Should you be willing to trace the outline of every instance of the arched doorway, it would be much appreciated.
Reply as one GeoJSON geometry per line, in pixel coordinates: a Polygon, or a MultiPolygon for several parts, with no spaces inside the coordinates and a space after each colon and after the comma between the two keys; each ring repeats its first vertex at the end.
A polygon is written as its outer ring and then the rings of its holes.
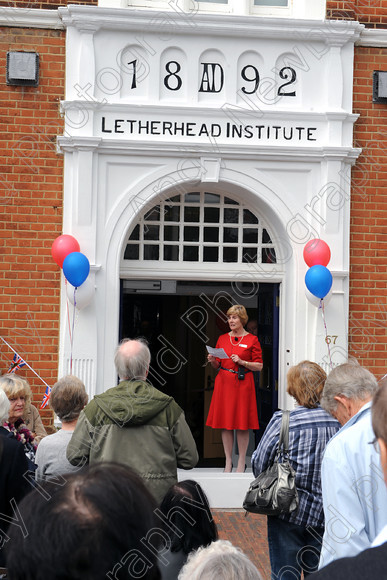
{"type": "Polygon", "coordinates": [[[227,331],[224,313],[232,304],[241,303],[246,306],[250,319],[258,322],[258,335],[263,349],[264,369],[256,378],[257,399],[261,429],[251,437],[251,451],[278,404],[278,340],[279,318],[279,284],[265,280],[264,273],[268,266],[275,271],[277,267],[277,252],[270,227],[259,213],[227,193],[211,190],[207,187],[171,195],[143,211],[128,233],[120,269],[121,279],[120,338],[142,336],[148,339],[152,355],[150,379],[156,387],[174,397],[184,410],[198,446],[201,466],[216,466],[222,463],[223,452],[219,433],[204,426],[212,394],[215,372],[206,363],[206,345],[215,346],[218,335],[227,331]],[[153,277],[141,278],[141,272],[147,266],[153,277]],[[222,268],[222,279],[213,280],[217,268],[222,268]]]}

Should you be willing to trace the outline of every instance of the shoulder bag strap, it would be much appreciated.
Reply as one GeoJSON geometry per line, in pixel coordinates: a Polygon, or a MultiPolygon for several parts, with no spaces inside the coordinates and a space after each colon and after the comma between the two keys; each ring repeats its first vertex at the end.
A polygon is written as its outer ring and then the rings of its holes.
{"type": "Polygon", "coordinates": [[[288,411],[283,411],[282,418],[281,427],[278,446],[278,451],[280,452],[282,446],[284,455],[287,455],[289,451],[289,419],[290,411],[286,410],[288,411]]]}

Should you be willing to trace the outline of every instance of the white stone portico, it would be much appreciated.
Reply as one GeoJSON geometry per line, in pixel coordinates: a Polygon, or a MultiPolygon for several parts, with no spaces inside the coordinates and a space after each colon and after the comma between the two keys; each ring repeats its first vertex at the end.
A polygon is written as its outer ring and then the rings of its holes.
{"type": "MultiPolygon", "coordinates": [[[[238,279],[280,283],[279,368],[279,407],[290,406],[285,391],[285,378],[288,367],[307,357],[329,368],[322,312],[305,297],[303,247],[310,238],[321,237],[330,245],[332,256],[329,268],[333,275],[333,293],[325,314],[329,334],[336,337],[330,348],[334,364],[343,361],[347,353],[350,171],[360,152],[352,146],[352,129],[357,117],[352,114],[353,49],[363,26],[349,21],[294,20],[198,13],[189,18],[148,10],[70,6],[58,10],[67,31],[66,66],[66,100],[61,104],[66,123],[64,135],[58,138],[58,148],[65,156],[63,232],[74,235],[91,264],[91,275],[96,291],[89,307],[77,311],[73,339],[73,372],[87,382],[90,396],[116,384],[113,356],[119,335],[120,279],[218,281],[238,279]],[[222,193],[264,218],[272,236],[277,258],[276,264],[238,264],[237,272],[226,263],[145,261],[129,262],[123,258],[128,236],[146,210],[177,193],[190,192],[204,185],[209,192],[222,193]]],[[[71,348],[65,290],[63,286],[61,316],[60,375],[68,371],[71,348]]]]}

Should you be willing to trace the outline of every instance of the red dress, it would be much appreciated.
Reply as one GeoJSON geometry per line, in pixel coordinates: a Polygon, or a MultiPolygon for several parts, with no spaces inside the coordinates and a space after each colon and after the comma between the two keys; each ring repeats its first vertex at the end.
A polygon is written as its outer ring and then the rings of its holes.
{"type": "MultiPolygon", "coordinates": [[[[231,430],[235,429],[242,430],[259,429],[254,378],[252,371],[245,374],[245,379],[240,381],[237,374],[220,369],[215,380],[214,390],[206,425],[214,428],[231,430]]],[[[262,363],[262,356],[261,347],[257,337],[249,333],[236,341],[228,334],[220,335],[215,348],[223,348],[229,357],[233,354],[237,354],[242,360],[262,363]]],[[[229,358],[220,360],[222,367],[238,371],[238,365],[229,358]]]]}

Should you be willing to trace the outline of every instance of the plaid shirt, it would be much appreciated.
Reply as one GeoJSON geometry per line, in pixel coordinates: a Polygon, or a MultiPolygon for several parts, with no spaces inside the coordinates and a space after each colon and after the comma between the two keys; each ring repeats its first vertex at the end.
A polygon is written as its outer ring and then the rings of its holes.
{"type": "MultiPolygon", "coordinates": [[[[340,428],[340,424],[320,407],[309,409],[301,406],[291,411],[289,426],[289,459],[296,473],[296,485],[299,496],[299,508],[294,513],[278,516],[278,517],[289,522],[304,526],[323,527],[324,523],[321,486],[321,467],[324,450],[329,440],[340,428]]],[[[282,417],[282,411],[278,411],[273,416],[256,450],[252,456],[252,464],[255,477],[269,466],[274,459],[278,446],[279,436],[282,417]]]]}

